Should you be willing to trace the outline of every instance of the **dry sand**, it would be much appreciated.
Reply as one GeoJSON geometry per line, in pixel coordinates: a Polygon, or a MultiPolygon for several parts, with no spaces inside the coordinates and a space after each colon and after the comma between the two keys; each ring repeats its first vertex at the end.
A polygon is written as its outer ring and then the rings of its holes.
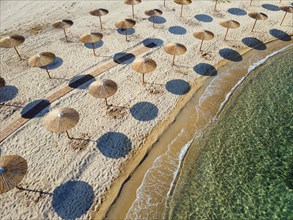
{"type": "MultiPolygon", "coordinates": [[[[129,52],[142,46],[142,41],[147,38],[157,38],[165,43],[178,42],[186,45],[188,50],[186,54],[176,59],[178,66],[171,67],[171,56],[166,54],[161,47],[152,48],[140,55],[149,57],[155,60],[159,66],[154,72],[146,75],[147,85],[140,85],[141,75],[132,71],[130,65],[122,64],[116,65],[96,78],[112,78],[119,86],[118,92],[108,102],[118,107],[107,109],[102,100],[98,100],[89,95],[86,88],[88,84],[79,87],[53,103],[46,109],[15,132],[1,143],[1,155],[17,154],[27,159],[29,167],[28,173],[20,185],[31,190],[39,190],[50,194],[13,190],[0,196],[1,215],[2,219],[23,219],[66,218],[90,218],[91,211],[97,211],[114,181],[121,173],[125,164],[151,145],[156,139],[148,140],[148,136],[154,137],[153,131],[162,130],[162,126],[167,127],[166,121],[169,115],[185,103],[184,96],[173,93],[185,93],[182,89],[188,83],[192,88],[201,76],[195,72],[193,67],[200,63],[215,64],[224,58],[218,53],[222,48],[241,49],[245,47],[241,40],[245,37],[256,37],[263,42],[272,37],[268,30],[277,29],[290,33],[290,14],[281,28],[279,23],[284,13],[280,11],[273,11],[263,8],[261,4],[278,5],[276,1],[261,3],[255,2],[254,6],[248,7],[248,2],[237,2],[218,4],[219,12],[212,12],[213,3],[209,1],[199,1],[184,8],[184,17],[179,18],[179,6],[168,0],[161,24],[157,24],[155,30],[143,12],[148,9],[162,8],[163,1],[145,1],[135,7],[136,19],[135,33],[129,37],[130,42],[126,42],[124,36],[117,32],[114,23],[118,18],[131,18],[131,7],[123,4],[123,1],[68,2],[64,1],[1,1],[1,37],[11,33],[16,33],[26,37],[25,43],[18,48],[26,58],[38,52],[50,51],[56,54],[61,65],[50,71],[53,79],[49,80],[43,69],[27,67],[27,61],[19,61],[13,49],[1,49],[1,76],[5,78],[8,86],[0,90],[0,102],[5,101],[5,105],[15,105],[21,107],[0,106],[1,131],[7,127],[30,107],[21,108],[36,100],[44,99],[65,86],[76,76],[88,74],[103,64],[113,60],[113,55],[122,52],[129,52]],[[85,139],[69,141],[64,134],[52,134],[43,127],[43,117],[48,111],[61,106],[74,107],[80,114],[80,122],[69,132],[73,137],[85,139]],[[79,42],[79,36],[85,33],[99,30],[98,18],[90,16],[88,11],[102,6],[111,12],[102,19],[105,27],[102,47],[96,49],[97,57],[92,56],[92,51],[79,42]],[[269,16],[269,20],[257,22],[256,32],[250,32],[254,20],[245,15],[233,15],[226,11],[231,8],[240,8],[248,12],[254,10],[264,12],[269,16]],[[191,36],[193,32],[202,29],[215,32],[215,39],[204,43],[204,53],[198,52],[200,41],[191,36]],[[70,43],[66,43],[62,31],[53,29],[51,24],[58,19],[73,19],[74,25],[67,30],[70,43]],[[241,23],[241,28],[229,32],[228,41],[222,41],[225,29],[217,24],[224,19],[234,19],[241,23]],[[199,21],[194,17],[201,13],[209,16],[197,16],[198,19],[213,20],[209,22],[199,21]]],[[[275,9],[271,6],[266,8],[275,9]]]]}

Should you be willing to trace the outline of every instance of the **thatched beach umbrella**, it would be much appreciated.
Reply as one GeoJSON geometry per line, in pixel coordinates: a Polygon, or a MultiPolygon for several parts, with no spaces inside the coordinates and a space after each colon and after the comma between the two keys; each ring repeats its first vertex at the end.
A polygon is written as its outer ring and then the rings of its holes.
{"type": "Polygon", "coordinates": [[[65,20],[55,21],[57,22],[53,23],[53,27],[57,29],[63,29],[66,41],[68,42],[68,40],[66,32],[65,28],[66,29],[72,26],[73,25],[73,21],[64,19],[65,20]]]}
{"type": "Polygon", "coordinates": [[[212,40],[214,38],[214,34],[212,32],[205,30],[201,31],[197,31],[193,33],[193,36],[196,38],[201,40],[201,42],[199,50],[201,51],[204,39],[205,40],[212,40]]]}
{"type": "Polygon", "coordinates": [[[101,80],[97,80],[90,84],[89,89],[89,94],[97,98],[104,99],[105,99],[106,106],[109,106],[107,101],[107,97],[108,98],[112,96],[117,92],[118,88],[117,84],[113,81],[109,79],[103,79],[101,80]]]}
{"type": "Polygon", "coordinates": [[[43,52],[38,54],[37,54],[30,57],[28,61],[29,66],[34,67],[45,67],[45,69],[49,77],[50,79],[51,77],[48,70],[46,66],[54,62],[54,61],[56,57],[54,53],[48,52],[43,52]]]}
{"type": "Polygon", "coordinates": [[[22,180],[27,172],[28,167],[27,164],[26,160],[20,156],[16,155],[6,155],[0,157],[0,194],[4,193],[12,189],[18,185],[22,180]]]}
{"type": "Polygon", "coordinates": [[[257,20],[266,20],[268,17],[266,14],[258,12],[251,12],[247,15],[250,17],[254,19],[255,19],[255,21],[251,31],[253,32],[254,28],[256,24],[257,20]]]}
{"type": "Polygon", "coordinates": [[[223,27],[227,28],[224,39],[225,41],[228,33],[229,28],[230,29],[236,29],[240,27],[240,23],[234,20],[224,20],[226,21],[221,21],[219,24],[223,27]]]}
{"type": "Polygon", "coordinates": [[[171,55],[173,55],[172,65],[176,64],[175,63],[175,56],[182,55],[185,53],[186,53],[187,49],[183,44],[177,43],[167,43],[169,44],[165,44],[164,47],[165,52],[171,55]]]}
{"type": "Polygon", "coordinates": [[[192,1],[190,0],[174,0],[175,3],[181,5],[180,17],[182,17],[183,7],[183,5],[188,5],[192,3],[192,1]]]}
{"type": "Polygon", "coordinates": [[[278,8],[281,8],[279,9],[285,12],[284,16],[280,24],[280,26],[281,26],[288,12],[289,13],[293,13],[293,7],[291,6],[282,6],[278,8]]]}
{"type": "Polygon", "coordinates": [[[4,78],[0,77],[0,88],[5,86],[6,82],[5,82],[4,78]]]}
{"type": "Polygon", "coordinates": [[[132,69],[136,71],[137,72],[142,73],[142,83],[144,83],[144,74],[152,72],[156,69],[157,65],[155,61],[149,58],[138,58],[133,62],[132,63],[132,69]]]}
{"type": "Polygon", "coordinates": [[[62,107],[51,111],[45,116],[44,120],[44,124],[47,129],[52,132],[58,132],[56,133],[66,132],[68,138],[71,139],[71,138],[68,133],[68,130],[72,128],[78,123],[79,119],[79,115],[77,111],[75,109],[66,107],[62,107]]]}
{"type": "Polygon", "coordinates": [[[153,28],[155,28],[154,23],[155,25],[154,18],[155,16],[159,16],[163,14],[164,13],[160,10],[158,9],[155,9],[151,10],[145,11],[145,15],[150,16],[152,19],[153,24],[153,28]]]}
{"type": "Polygon", "coordinates": [[[100,21],[100,26],[101,30],[103,29],[101,17],[106,15],[110,12],[106,9],[100,8],[99,9],[93,10],[89,12],[92,16],[98,16],[100,21]]]}
{"type": "Polygon", "coordinates": [[[125,19],[123,20],[119,20],[115,22],[115,26],[120,29],[124,29],[125,30],[126,40],[127,41],[128,41],[127,36],[127,29],[129,29],[133,27],[136,23],[134,20],[130,19],[125,19]]]}
{"type": "Polygon", "coordinates": [[[18,35],[10,35],[12,36],[7,36],[1,39],[0,42],[0,47],[5,48],[12,48],[12,46],[15,50],[20,60],[22,60],[23,59],[20,54],[18,50],[17,51],[17,46],[21,45],[25,40],[26,39],[22,36],[18,35]]]}
{"type": "Polygon", "coordinates": [[[134,20],[134,5],[140,4],[141,2],[141,0],[124,0],[124,3],[128,5],[131,5],[132,7],[132,14],[134,20]]]}
{"type": "Polygon", "coordinates": [[[98,42],[99,41],[103,38],[103,35],[101,33],[95,32],[97,33],[91,33],[85,34],[80,37],[80,41],[83,43],[88,43],[92,44],[92,47],[94,56],[96,56],[95,51],[94,43],[98,42]]]}

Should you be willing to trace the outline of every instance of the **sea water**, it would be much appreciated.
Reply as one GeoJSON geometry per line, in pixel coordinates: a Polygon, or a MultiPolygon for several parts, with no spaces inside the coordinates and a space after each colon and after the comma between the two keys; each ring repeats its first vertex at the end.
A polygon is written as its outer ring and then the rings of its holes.
{"type": "Polygon", "coordinates": [[[204,136],[193,142],[185,159],[168,205],[167,218],[174,219],[293,219],[293,111],[293,47],[290,48],[270,58],[263,64],[251,72],[250,76],[237,88],[214,123],[206,130],[204,136]],[[202,151],[198,153],[199,144],[202,151]]]}

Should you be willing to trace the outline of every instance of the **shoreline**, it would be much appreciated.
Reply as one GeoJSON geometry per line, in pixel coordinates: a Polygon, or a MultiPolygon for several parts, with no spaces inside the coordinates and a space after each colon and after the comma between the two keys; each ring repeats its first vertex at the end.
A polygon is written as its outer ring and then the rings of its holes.
{"type": "MultiPolygon", "coordinates": [[[[213,78],[211,77],[202,76],[196,80],[189,93],[184,98],[177,102],[177,104],[173,112],[170,113],[167,120],[161,122],[156,126],[148,137],[144,144],[148,144],[153,142],[151,146],[147,145],[147,146],[144,152],[140,152],[139,154],[141,160],[138,163],[138,157],[136,154],[136,160],[132,160],[129,164],[126,165],[126,171],[129,165],[129,175],[125,178],[123,182],[118,182],[122,176],[117,178],[114,182],[109,191],[116,191],[116,193],[113,192],[108,196],[115,195],[115,198],[110,198],[107,203],[107,194],[105,200],[100,207],[104,208],[93,213],[92,217],[95,219],[103,219],[108,216],[111,212],[111,207],[116,203],[120,196],[122,190],[124,186],[132,177],[133,173],[141,166],[148,156],[152,150],[154,146],[175,121],[178,115],[191,100],[195,96],[199,100],[204,91],[210,84],[213,78]],[[103,204],[109,208],[103,207],[103,204]],[[157,131],[160,131],[159,136],[157,132],[157,131]],[[155,136],[158,138],[154,141],[155,136]],[[110,201],[112,201],[111,205],[109,206],[110,201]],[[133,167],[136,163],[137,165],[133,167]],[[196,81],[200,80],[200,82],[196,81]]],[[[217,70],[222,67],[225,67],[230,60],[222,60],[214,65],[217,70]]],[[[238,51],[241,56],[242,56],[255,49],[247,46],[246,48],[238,51]]],[[[285,42],[275,38],[272,38],[263,44],[268,45],[275,42],[285,42]]],[[[188,154],[189,148],[182,159],[181,167],[184,163],[184,159],[188,154]]],[[[175,181],[175,184],[180,175],[180,167],[178,174],[175,181]]],[[[287,46],[283,46],[280,48],[273,51],[276,51],[287,46]]],[[[244,79],[237,87],[243,83],[246,80],[244,79]]],[[[124,170],[123,178],[126,174],[124,170]]],[[[174,191],[173,190],[173,186],[170,192],[174,191]]],[[[293,34],[289,34],[292,38],[293,34]]],[[[292,39],[288,43],[289,46],[292,39]]],[[[136,185],[135,188],[139,188],[136,185]]],[[[236,88],[233,92],[238,89],[236,88]]],[[[228,98],[230,99],[232,95],[228,98]]],[[[207,126],[210,124],[208,122],[207,126]]]]}

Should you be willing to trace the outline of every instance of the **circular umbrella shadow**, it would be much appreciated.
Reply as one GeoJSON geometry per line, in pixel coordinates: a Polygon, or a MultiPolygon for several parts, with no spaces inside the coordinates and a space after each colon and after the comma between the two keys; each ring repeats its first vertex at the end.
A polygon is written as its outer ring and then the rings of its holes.
{"type": "Polygon", "coordinates": [[[133,53],[118,52],[120,53],[116,53],[113,58],[114,62],[120,64],[128,64],[132,63],[135,59],[135,55],[131,54],[133,53]]]}
{"type": "Polygon", "coordinates": [[[56,57],[54,61],[52,61],[54,62],[46,66],[42,67],[39,68],[51,70],[59,68],[63,63],[63,59],[59,57],[56,57]]]}
{"type": "Polygon", "coordinates": [[[75,76],[71,79],[69,83],[69,87],[73,88],[86,89],[89,85],[90,84],[94,81],[95,81],[95,78],[91,75],[87,74],[85,75],[81,75],[75,76]]]}
{"type": "Polygon", "coordinates": [[[279,11],[280,9],[278,6],[270,4],[262,4],[262,7],[268,10],[273,11],[279,11]]]}
{"type": "Polygon", "coordinates": [[[235,62],[239,62],[242,61],[242,56],[236,51],[232,49],[228,48],[224,48],[219,51],[220,56],[224,58],[225,59],[235,62]]]}
{"type": "Polygon", "coordinates": [[[195,19],[199,21],[206,22],[212,22],[213,20],[214,19],[210,16],[205,14],[197,14],[196,16],[195,14],[195,19]]]}
{"type": "Polygon", "coordinates": [[[3,102],[5,102],[13,99],[17,96],[18,92],[18,88],[14,86],[6,85],[8,86],[5,86],[1,88],[0,89],[0,103],[3,102]]]}
{"type": "Polygon", "coordinates": [[[242,16],[246,15],[248,13],[244,10],[239,8],[231,8],[227,10],[228,12],[229,13],[233,15],[242,16]]]}
{"type": "Polygon", "coordinates": [[[42,117],[49,112],[49,109],[50,103],[48,100],[44,99],[38,99],[40,100],[35,100],[29,103],[22,109],[21,113],[20,113],[23,118],[31,119],[37,116],[40,117],[42,117]],[[43,110],[46,109],[45,111],[43,110]]]}
{"type": "Polygon", "coordinates": [[[69,181],[59,186],[55,189],[53,193],[52,206],[55,211],[58,215],[60,217],[64,219],[73,219],[81,217],[84,214],[90,209],[93,203],[94,198],[94,194],[92,186],[87,183],[83,181],[69,181]]]}
{"type": "Polygon", "coordinates": [[[207,76],[213,76],[217,75],[217,71],[215,67],[209,64],[205,63],[200,63],[193,67],[193,68],[196,73],[200,75],[207,76]]]}
{"type": "MultiPolygon", "coordinates": [[[[135,29],[134,28],[130,28],[128,29],[127,30],[127,35],[131,35],[135,33],[135,29]]],[[[117,32],[122,35],[126,35],[126,29],[117,29],[117,32]]]]}
{"type": "Polygon", "coordinates": [[[277,29],[271,29],[269,32],[272,36],[280,40],[285,41],[289,41],[291,40],[291,36],[287,34],[287,33],[281,30],[277,29]]]}
{"type": "Polygon", "coordinates": [[[145,47],[152,48],[162,46],[164,42],[163,40],[156,38],[147,38],[142,41],[142,42],[145,47]]]}
{"type": "Polygon", "coordinates": [[[130,140],[125,134],[118,132],[108,132],[100,137],[96,142],[96,144],[100,152],[105,156],[111,158],[117,159],[126,156],[132,148],[132,144],[130,140]]]}
{"type": "Polygon", "coordinates": [[[93,43],[95,44],[89,43],[85,43],[84,46],[89,49],[96,49],[102,47],[104,43],[101,39],[100,41],[93,43]]]}
{"type": "MultiPolygon", "coordinates": [[[[154,16],[154,23],[157,24],[161,24],[166,23],[166,19],[164,17],[160,16],[154,16]]],[[[151,16],[150,18],[149,16],[148,21],[153,22],[153,20],[151,16]]]]}
{"type": "Polygon", "coordinates": [[[187,30],[183,27],[179,26],[173,26],[169,27],[168,31],[173,34],[176,35],[182,35],[186,34],[187,30]]]}
{"type": "Polygon", "coordinates": [[[178,95],[183,95],[189,92],[190,91],[190,87],[189,83],[183,80],[179,79],[174,79],[176,80],[171,80],[166,83],[166,90],[173,94],[178,95]]]}
{"type": "Polygon", "coordinates": [[[149,121],[155,119],[158,115],[158,108],[153,104],[149,102],[140,102],[138,103],[137,103],[130,108],[130,112],[132,116],[136,119],[140,121],[149,121]]]}
{"type": "Polygon", "coordinates": [[[242,39],[242,42],[247,46],[257,50],[265,50],[267,48],[265,44],[261,41],[258,39],[254,37],[246,37],[242,39]]]}

